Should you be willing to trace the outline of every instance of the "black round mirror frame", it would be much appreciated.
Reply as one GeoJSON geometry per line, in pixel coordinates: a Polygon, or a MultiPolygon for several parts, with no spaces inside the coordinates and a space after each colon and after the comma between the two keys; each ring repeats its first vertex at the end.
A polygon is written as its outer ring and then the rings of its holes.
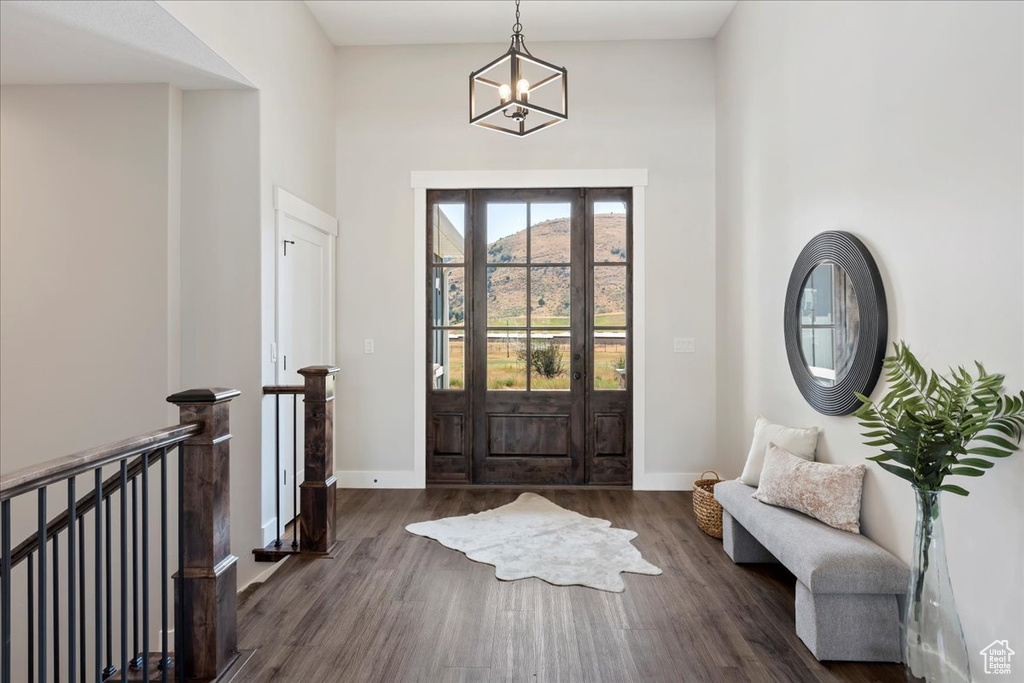
{"type": "Polygon", "coordinates": [[[855,393],[870,395],[880,375],[887,345],[888,327],[888,314],[884,287],[874,259],[864,244],[852,234],[840,231],[826,231],[812,238],[800,253],[792,271],[786,294],[784,327],[786,348],[791,372],[800,391],[809,404],[824,415],[845,415],[853,412],[861,405],[855,393]],[[825,262],[834,262],[847,273],[856,294],[860,317],[859,342],[849,370],[834,386],[821,385],[811,374],[805,363],[801,346],[801,329],[799,319],[799,307],[804,284],[808,276],[816,267],[825,262]]]}

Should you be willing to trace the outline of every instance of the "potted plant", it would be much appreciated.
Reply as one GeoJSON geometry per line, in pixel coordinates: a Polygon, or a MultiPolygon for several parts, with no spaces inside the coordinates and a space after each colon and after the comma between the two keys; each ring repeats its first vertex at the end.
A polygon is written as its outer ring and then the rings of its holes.
{"type": "Polygon", "coordinates": [[[912,568],[903,623],[904,663],[909,675],[932,682],[970,681],[969,660],[948,574],[940,509],[940,492],[966,496],[970,493],[961,486],[947,482],[947,477],[979,477],[994,466],[994,461],[1009,456],[1018,449],[1024,427],[1024,390],[1017,395],[1003,395],[1004,375],[990,374],[976,361],[977,377],[961,366],[944,375],[925,369],[903,341],[894,344],[894,354],[883,361],[890,390],[876,403],[858,393],[863,404],[856,414],[865,431],[866,445],[883,449],[881,453],[870,458],[885,470],[910,482],[916,494],[917,512],[912,568]]]}

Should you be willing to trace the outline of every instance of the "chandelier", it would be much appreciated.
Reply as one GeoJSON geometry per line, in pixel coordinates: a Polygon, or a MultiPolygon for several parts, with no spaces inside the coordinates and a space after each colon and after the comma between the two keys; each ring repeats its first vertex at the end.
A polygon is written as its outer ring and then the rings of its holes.
{"type": "Polygon", "coordinates": [[[516,0],[516,17],[510,46],[506,52],[480,69],[470,74],[470,123],[475,125],[516,136],[522,137],[567,120],[567,70],[534,57],[526,47],[520,21],[520,0],[516,0]]]}

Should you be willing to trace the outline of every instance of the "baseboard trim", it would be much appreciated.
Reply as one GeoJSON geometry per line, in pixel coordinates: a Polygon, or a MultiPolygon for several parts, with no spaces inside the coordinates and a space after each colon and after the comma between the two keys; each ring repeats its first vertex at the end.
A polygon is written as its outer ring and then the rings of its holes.
{"type": "MultiPolygon", "coordinates": [[[[335,473],[338,487],[350,489],[419,489],[425,487],[413,470],[390,470],[386,471],[339,471],[335,473]]],[[[700,478],[700,473],[670,472],[666,473],[657,472],[644,474],[641,487],[634,486],[634,490],[669,491],[690,491],[693,487],[693,482],[700,478]]],[[[268,542],[273,539],[275,520],[271,520],[264,528],[264,537],[270,532],[268,542]]]]}
{"type": "Polygon", "coordinates": [[[694,482],[702,477],[699,473],[673,473],[649,472],[644,475],[641,488],[635,490],[664,491],[692,491],[694,482]]]}
{"type": "Polygon", "coordinates": [[[414,470],[395,471],[390,470],[386,471],[341,471],[335,472],[338,488],[361,489],[417,489],[424,488],[423,482],[418,479],[414,470]]]}
{"type": "Polygon", "coordinates": [[[263,542],[261,546],[265,547],[276,538],[276,533],[277,517],[275,516],[262,525],[261,529],[263,542]]]}

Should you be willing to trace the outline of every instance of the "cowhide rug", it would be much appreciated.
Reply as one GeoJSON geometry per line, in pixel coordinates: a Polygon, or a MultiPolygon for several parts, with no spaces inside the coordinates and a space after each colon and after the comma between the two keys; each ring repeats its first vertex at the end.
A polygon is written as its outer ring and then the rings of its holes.
{"type": "Polygon", "coordinates": [[[557,586],[580,585],[612,592],[624,592],[621,571],[658,576],[662,570],[647,562],[630,542],[638,534],[631,530],[611,528],[611,521],[584,516],[563,508],[536,494],[524,493],[512,503],[479,513],[411,524],[405,528],[411,533],[437,540],[446,547],[463,552],[470,560],[493,565],[497,579],[510,581],[535,576],[557,586]]]}

